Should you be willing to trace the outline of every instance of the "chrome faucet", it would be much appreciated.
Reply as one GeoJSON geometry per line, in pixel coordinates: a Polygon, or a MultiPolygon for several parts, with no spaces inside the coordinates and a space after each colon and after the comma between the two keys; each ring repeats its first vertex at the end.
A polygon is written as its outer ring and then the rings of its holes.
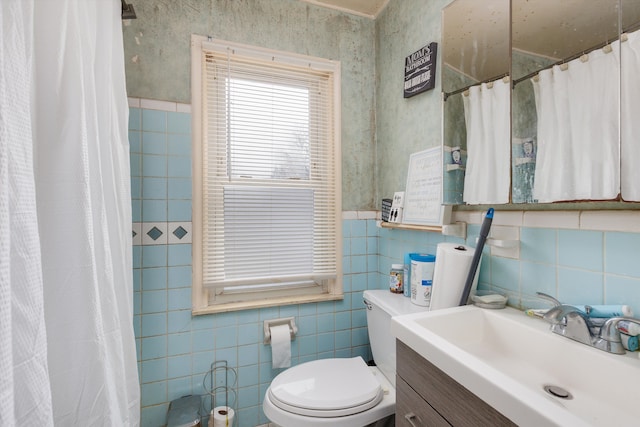
{"type": "Polygon", "coordinates": [[[594,347],[611,353],[620,354],[625,354],[625,350],[622,344],[621,334],[618,328],[619,321],[628,321],[636,324],[640,326],[640,319],[625,317],[613,317],[606,321],[601,328],[599,336],[594,343],[594,347]]]}
{"type": "Polygon", "coordinates": [[[550,330],[555,333],[579,342],[610,353],[619,354],[625,354],[618,325],[619,321],[630,321],[640,326],[640,319],[625,317],[614,317],[606,320],[599,329],[591,320],[588,316],[590,310],[590,306],[585,306],[586,313],[573,306],[563,304],[553,297],[538,291],[539,296],[555,304],[555,306],[548,310],[542,318],[551,324],[550,330]]]}
{"type": "Polygon", "coordinates": [[[573,306],[563,304],[553,297],[538,291],[539,296],[554,303],[556,305],[547,311],[543,317],[543,319],[551,324],[550,330],[555,333],[566,337],[584,344],[592,346],[595,338],[593,331],[594,327],[585,313],[573,306]]]}

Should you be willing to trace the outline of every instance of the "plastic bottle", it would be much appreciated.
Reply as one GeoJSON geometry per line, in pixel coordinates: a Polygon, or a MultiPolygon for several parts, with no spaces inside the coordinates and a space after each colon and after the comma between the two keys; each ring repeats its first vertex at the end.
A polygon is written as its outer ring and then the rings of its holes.
{"type": "Polygon", "coordinates": [[[392,264],[390,272],[390,276],[389,287],[391,292],[394,293],[403,294],[404,290],[404,264],[392,264]]]}
{"type": "Polygon", "coordinates": [[[411,253],[405,253],[404,256],[404,297],[411,297],[411,282],[410,278],[411,266],[411,253]]]}
{"type": "Polygon", "coordinates": [[[436,256],[428,254],[411,254],[411,302],[417,305],[428,307],[430,304],[432,284],[436,256]]]}
{"type": "Polygon", "coordinates": [[[631,322],[626,320],[622,320],[618,322],[617,326],[619,331],[623,333],[631,336],[635,336],[640,335],[640,326],[633,322],[631,322]]]}

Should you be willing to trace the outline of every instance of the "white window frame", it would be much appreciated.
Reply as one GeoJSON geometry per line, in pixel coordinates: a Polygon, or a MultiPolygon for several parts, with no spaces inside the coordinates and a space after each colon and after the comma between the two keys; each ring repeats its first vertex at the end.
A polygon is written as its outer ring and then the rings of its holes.
{"type": "Polygon", "coordinates": [[[341,113],[340,72],[340,62],[212,39],[204,36],[192,35],[191,41],[192,73],[192,135],[193,203],[192,226],[193,230],[192,313],[195,315],[283,305],[338,300],[343,299],[342,271],[341,177],[340,121],[341,113]],[[336,172],[335,187],[335,233],[336,237],[335,248],[336,277],[327,281],[323,287],[302,286],[263,291],[242,292],[241,288],[230,289],[229,295],[221,296],[203,283],[203,213],[206,208],[203,201],[203,140],[205,135],[203,117],[203,52],[207,49],[224,49],[238,52],[266,62],[273,62],[299,68],[318,68],[333,73],[333,140],[335,156],[333,160],[336,172]]]}

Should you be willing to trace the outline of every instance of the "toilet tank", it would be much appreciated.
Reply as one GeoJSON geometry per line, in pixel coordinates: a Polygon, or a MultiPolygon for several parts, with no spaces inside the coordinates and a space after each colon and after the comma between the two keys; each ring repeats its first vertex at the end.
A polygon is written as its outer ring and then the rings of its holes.
{"type": "Polygon", "coordinates": [[[395,338],[391,333],[391,318],[394,316],[422,311],[428,311],[428,307],[424,307],[416,305],[410,302],[410,298],[406,297],[401,294],[396,294],[392,293],[388,290],[365,290],[363,296],[367,308],[366,313],[369,339],[375,363],[389,381],[395,386],[396,362],[396,351],[395,338]]]}

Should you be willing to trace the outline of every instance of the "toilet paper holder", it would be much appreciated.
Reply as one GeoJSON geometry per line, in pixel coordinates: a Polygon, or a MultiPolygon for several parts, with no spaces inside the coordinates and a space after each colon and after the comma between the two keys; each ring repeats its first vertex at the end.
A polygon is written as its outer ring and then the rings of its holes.
{"type": "Polygon", "coordinates": [[[291,338],[293,341],[298,331],[297,325],[296,327],[295,322],[295,317],[287,317],[289,318],[272,319],[264,321],[264,344],[271,344],[271,333],[270,328],[276,326],[288,324],[290,332],[291,338]]]}

